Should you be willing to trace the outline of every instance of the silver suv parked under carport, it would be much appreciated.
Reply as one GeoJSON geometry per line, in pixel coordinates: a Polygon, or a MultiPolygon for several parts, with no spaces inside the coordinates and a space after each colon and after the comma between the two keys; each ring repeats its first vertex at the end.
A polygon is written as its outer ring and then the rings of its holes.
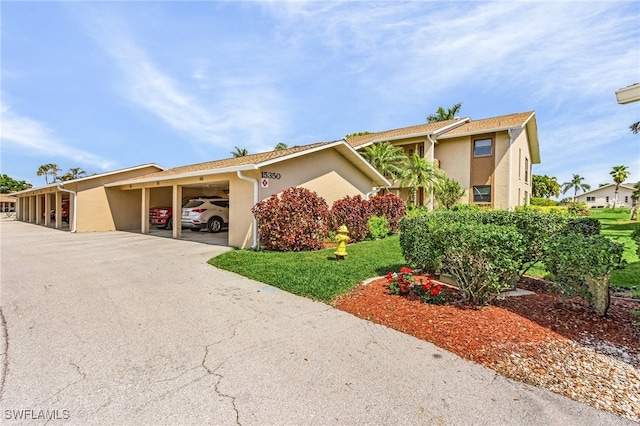
{"type": "Polygon", "coordinates": [[[191,199],[182,209],[182,214],[181,221],[182,227],[186,227],[195,232],[199,231],[206,228],[210,232],[220,232],[223,228],[228,227],[229,217],[229,199],[217,198],[199,197],[201,198],[191,199]]]}

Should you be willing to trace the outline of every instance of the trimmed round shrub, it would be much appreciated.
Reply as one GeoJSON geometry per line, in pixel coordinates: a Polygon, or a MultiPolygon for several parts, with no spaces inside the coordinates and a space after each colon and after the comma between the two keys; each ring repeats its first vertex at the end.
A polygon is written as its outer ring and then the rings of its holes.
{"type": "Polygon", "coordinates": [[[582,234],[570,233],[566,235],[559,235],[550,245],[544,262],[546,268],[553,276],[554,285],[557,291],[568,296],[583,296],[600,315],[605,316],[610,305],[609,284],[610,273],[615,269],[625,267],[623,258],[624,246],[601,235],[593,235],[586,237],[582,234]]]}
{"type": "Polygon", "coordinates": [[[384,195],[378,195],[374,196],[369,199],[369,206],[370,214],[372,215],[386,218],[391,234],[396,233],[399,229],[399,222],[406,214],[405,202],[398,196],[389,193],[384,195]]]}
{"type": "Polygon", "coordinates": [[[293,187],[284,190],[280,197],[275,194],[257,204],[251,210],[258,222],[259,238],[268,250],[291,251],[317,250],[323,248],[323,241],[329,234],[330,213],[326,201],[316,193],[304,188],[293,187]]]}
{"type": "Polygon", "coordinates": [[[346,225],[349,231],[350,241],[359,242],[364,240],[369,231],[367,223],[371,215],[368,201],[363,199],[359,194],[354,197],[347,196],[334,202],[331,208],[331,215],[332,227],[334,230],[338,228],[342,225],[346,225]]]}

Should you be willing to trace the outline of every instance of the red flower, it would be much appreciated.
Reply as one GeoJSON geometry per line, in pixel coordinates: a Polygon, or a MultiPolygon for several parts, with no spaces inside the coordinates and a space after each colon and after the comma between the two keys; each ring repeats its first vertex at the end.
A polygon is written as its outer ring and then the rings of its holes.
{"type": "Polygon", "coordinates": [[[404,274],[405,273],[410,274],[412,273],[412,269],[407,267],[402,267],[400,271],[400,272],[404,274]]]}
{"type": "Polygon", "coordinates": [[[430,291],[431,296],[435,296],[439,295],[442,286],[440,285],[435,285],[430,291]]]}
{"type": "Polygon", "coordinates": [[[422,285],[422,290],[425,292],[429,290],[432,286],[432,283],[428,282],[422,285]]]}

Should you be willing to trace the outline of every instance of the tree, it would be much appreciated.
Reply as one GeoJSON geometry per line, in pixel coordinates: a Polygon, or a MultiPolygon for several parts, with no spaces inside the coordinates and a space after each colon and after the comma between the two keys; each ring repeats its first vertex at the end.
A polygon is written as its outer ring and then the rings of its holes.
{"type": "Polygon", "coordinates": [[[235,151],[231,152],[232,156],[235,158],[241,157],[249,155],[248,150],[244,148],[241,149],[236,146],[235,147],[235,151]]]}
{"type": "Polygon", "coordinates": [[[45,176],[46,185],[48,182],[48,176],[50,175],[52,178],[52,183],[58,175],[61,170],[56,164],[52,163],[48,163],[40,166],[36,173],[38,177],[39,176],[45,176]]]}
{"type": "Polygon", "coordinates": [[[346,138],[371,134],[371,132],[367,131],[361,131],[363,132],[358,132],[346,135],[345,138],[346,138]]]}
{"type": "Polygon", "coordinates": [[[464,196],[465,191],[457,181],[444,176],[440,185],[435,188],[434,195],[440,206],[448,210],[459,202],[460,198],[464,196]]]}
{"type": "MultiPolygon", "coordinates": [[[[637,221],[638,215],[638,211],[640,208],[640,181],[635,184],[634,189],[634,190],[631,196],[635,203],[633,207],[631,216],[631,220],[636,221],[637,221]]],[[[638,250],[640,251],[640,246],[639,244],[638,250]]]]}
{"type": "Polygon", "coordinates": [[[288,149],[288,145],[282,142],[280,142],[275,146],[274,150],[276,151],[281,150],[288,149]]]}
{"type": "Polygon", "coordinates": [[[435,113],[431,115],[427,116],[427,123],[433,123],[437,122],[450,120],[454,119],[456,115],[462,107],[462,103],[457,103],[450,108],[446,110],[441,106],[439,106],[435,113]]]}
{"type": "Polygon", "coordinates": [[[32,187],[32,185],[24,181],[18,181],[12,178],[5,174],[0,175],[0,193],[7,194],[13,192],[21,191],[32,187]]]}
{"type": "Polygon", "coordinates": [[[59,178],[59,180],[64,182],[65,181],[76,179],[86,176],[88,174],[81,168],[70,168],[68,172],[67,172],[59,178]]]}
{"type": "Polygon", "coordinates": [[[613,203],[613,208],[617,207],[616,206],[619,189],[619,185],[623,183],[627,178],[631,174],[627,166],[614,166],[610,172],[610,173],[616,186],[615,187],[613,203]]]}
{"type": "Polygon", "coordinates": [[[365,159],[384,176],[390,178],[394,179],[398,177],[402,171],[404,163],[406,163],[407,157],[401,147],[397,147],[388,142],[383,142],[385,143],[374,144],[367,147],[363,150],[362,154],[365,159]]]}
{"type": "Polygon", "coordinates": [[[572,180],[570,182],[566,182],[562,184],[562,193],[564,194],[571,189],[575,190],[574,191],[573,201],[575,202],[578,190],[587,191],[591,189],[590,185],[581,182],[585,179],[577,174],[573,174],[572,180]]]}
{"type": "Polygon", "coordinates": [[[560,193],[560,185],[557,181],[557,177],[549,177],[546,175],[532,175],[532,196],[539,198],[551,198],[552,196],[559,197],[560,193]]]}
{"type": "Polygon", "coordinates": [[[444,177],[442,170],[435,168],[433,164],[416,153],[414,153],[408,157],[406,162],[400,175],[401,182],[401,186],[409,189],[408,204],[414,204],[416,195],[418,188],[422,187],[425,192],[429,192],[436,187],[438,187],[444,177]]]}

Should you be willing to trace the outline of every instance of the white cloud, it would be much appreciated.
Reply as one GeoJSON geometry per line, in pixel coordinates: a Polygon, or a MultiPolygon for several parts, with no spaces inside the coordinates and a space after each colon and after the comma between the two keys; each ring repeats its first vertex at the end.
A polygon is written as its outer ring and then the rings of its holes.
{"type": "MultiPolygon", "coordinates": [[[[222,148],[227,151],[234,146],[246,147],[252,153],[266,144],[274,145],[283,126],[283,98],[273,87],[268,79],[246,77],[241,80],[218,75],[211,75],[208,62],[202,58],[189,61],[196,65],[186,80],[173,77],[150,58],[150,54],[142,49],[130,33],[126,24],[117,18],[101,16],[89,28],[95,38],[114,60],[121,73],[122,79],[118,84],[127,99],[160,119],[174,129],[192,138],[197,148],[206,152],[211,148],[222,148]]],[[[180,61],[190,60],[183,56],[180,61]]]]}
{"type": "Polygon", "coordinates": [[[0,138],[3,142],[3,146],[18,148],[30,155],[41,155],[56,158],[63,158],[71,160],[77,164],[96,167],[102,170],[110,170],[113,166],[113,162],[99,157],[86,151],[77,149],[61,140],[46,125],[27,117],[22,116],[14,112],[9,105],[3,102],[0,106],[1,118],[1,127],[0,138]]]}

